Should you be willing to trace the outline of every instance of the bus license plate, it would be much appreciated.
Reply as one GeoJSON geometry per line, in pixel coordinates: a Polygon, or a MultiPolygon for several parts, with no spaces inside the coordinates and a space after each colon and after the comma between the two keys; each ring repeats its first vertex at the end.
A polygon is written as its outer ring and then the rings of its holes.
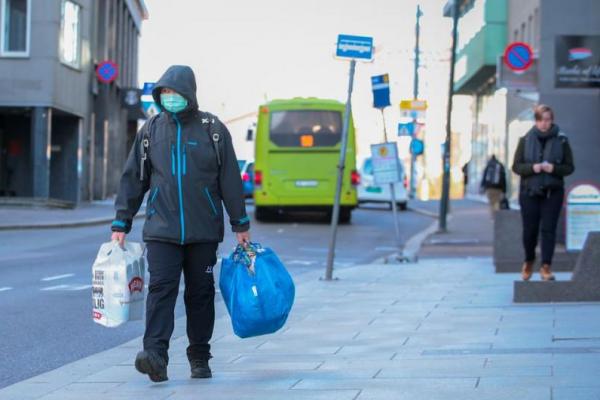
{"type": "Polygon", "coordinates": [[[295,183],[296,187],[317,187],[318,185],[318,181],[314,180],[297,180],[295,183]]]}
{"type": "Polygon", "coordinates": [[[382,188],[380,187],[374,186],[370,186],[366,188],[366,191],[372,193],[380,193],[382,192],[382,188]]]}

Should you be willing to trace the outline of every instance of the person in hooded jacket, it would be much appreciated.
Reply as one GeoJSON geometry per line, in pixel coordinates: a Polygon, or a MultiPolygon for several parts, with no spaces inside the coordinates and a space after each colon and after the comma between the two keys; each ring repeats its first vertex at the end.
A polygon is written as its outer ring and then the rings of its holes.
{"type": "Polygon", "coordinates": [[[546,281],[555,279],[551,269],[556,240],[556,230],[563,203],[564,193],[564,178],[574,172],[573,154],[567,137],[554,122],[554,114],[552,109],[545,105],[539,105],[534,109],[535,126],[523,137],[519,141],[515,154],[512,170],[521,177],[519,200],[523,225],[523,244],[525,252],[525,259],[522,269],[522,280],[529,280],[532,276],[538,238],[541,225],[541,244],[542,266],[540,270],[541,279],[546,281]]]}
{"type": "Polygon", "coordinates": [[[209,342],[213,333],[215,315],[214,304],[215,294],[213,268],[217,261],[216,250],[224,235],[224,205],[239,244],[249,243],[249,219],[246,213],[241,178],[231,136],[224,124],[211,114],[199,111],[196,96],[196,83],[193,71],[188,66],[170,66],[153,88],[153,98],[162,111],[147,122],[137,134],[124,169],[115,203],[116,217],[112,224],[112,239],[124,243],[125,235],[130,232],[133,220],[147,192],[146,218],[143,230],[143,239],[146,244],[150,278],[148,289],[145,332],[143,342],[143,350],[138,353],[135,362],[135,368],[155,382],[167,380],[168,351],[169,343],[174,327],[174,312],[182,270],[185,283],[184,299],[187,318],[187,335],[190,343],[187,352],[192,378],[211,378],[212,374],[208,361],[211,357],[209,342]]]}

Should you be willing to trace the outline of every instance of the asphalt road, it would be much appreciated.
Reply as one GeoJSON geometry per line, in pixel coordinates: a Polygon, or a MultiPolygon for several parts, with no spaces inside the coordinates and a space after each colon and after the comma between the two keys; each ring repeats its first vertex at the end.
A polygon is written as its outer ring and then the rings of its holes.
{"type": "MultiPolygon", "coordinates": [[[[109,240],[108,225],[67,229],[14,231],[0,232],[0,355],[0,388],[121,344],[143,334],[143,321],[132,322],[111,330],[94,324],[91,317],[91,266],[101,243],[109,240]]],[[[297,215],[266,223],[252,222],[252,240],[274,249],[288,268],[296,280],[301,280],[304,272],[320,269],[324,272],[331,226],[319,216],[297,215]]],[[[390,212],[385,206],[354,210],[352,224],[339,226],[335,268],[367,263],[395,251],[394,230],[390,212]]],[[[431,218],[408,211],[399,214],[402,243],[431,224],[431,218]]],[[[220,247],[219,252],[226,256],[235,245],[232,233],[227,233],[224,243],[220,247]]],[[[141,241],[142,220],[136,220],[129,240],[141,241]]],[[[180,295],[177,305],[177,317],[185,315],[180,295]]]]}

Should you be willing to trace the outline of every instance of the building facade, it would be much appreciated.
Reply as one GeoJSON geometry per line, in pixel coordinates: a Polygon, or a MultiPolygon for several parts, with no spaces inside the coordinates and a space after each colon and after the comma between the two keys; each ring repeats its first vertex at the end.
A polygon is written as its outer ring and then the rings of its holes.
{"type": "Polygon", "coordinates": [[[125,89],[138,86],[137,78],[138,42],[141,24],[147,13],[143,0],[0,0],[0,196],[24,198],[57,199],[74,205],[83,200],[101,199],[114,192],[118,181],[117,172],[111,170],[110,165],[121,165],[136,127],[136,116],[129,113],[120,100],[125,89]],[[103,83],[96,76],[96,67],[108,59],[116,65],[117,78],[109,83],[103,83]]]}
{"type": "MultiPolygon", "coordinates": [[[[557,123],[568,136],[573,149],[577,171],[567,179],[567,187],[579,181],[600,184],[600,159],[595,155],[600,149],[600,28],[600,2],[593,0],[574,0],[567,2],[558,0],[458,0],[460,4],[459,35],[459,49],[457,54],[455,88],[456,94],[469,96],[473,117],[471,135],[471,160],[469,167],[470,182],[467,193],[477,194],[483,169],[488,158],[494,154],[510,168],[518,140],[533,126],[533,107],[537,104],[547,104],[555,110],[557,123]],[[507,71],[501,59],[505,46],[512,42],[525,42],[532,48],[535,62],[526,74],[517,74],[507,71]]],[[[509,184],[510,195],[514,200],[518,194],[518,177],[512,174],[509,184]]],[[[453,1],[449,0],[444,9],[447,16],[451,15],[453,1]]]]}

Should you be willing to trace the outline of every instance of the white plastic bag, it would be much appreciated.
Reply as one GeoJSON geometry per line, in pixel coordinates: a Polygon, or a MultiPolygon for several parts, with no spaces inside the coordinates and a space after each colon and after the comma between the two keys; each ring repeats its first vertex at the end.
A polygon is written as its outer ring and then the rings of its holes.
{"type": "Polygon", "coordinates": [[[116,240],[102,245],[98,253],[92,269],[92,283],[93,317],[94,322],[109,327],[116,327],[128,321],[142,319],[144,307],[144,292],[145,266],[143,254],[143,246],[139,243],[126,241],[123,250],[116,240]]]}

